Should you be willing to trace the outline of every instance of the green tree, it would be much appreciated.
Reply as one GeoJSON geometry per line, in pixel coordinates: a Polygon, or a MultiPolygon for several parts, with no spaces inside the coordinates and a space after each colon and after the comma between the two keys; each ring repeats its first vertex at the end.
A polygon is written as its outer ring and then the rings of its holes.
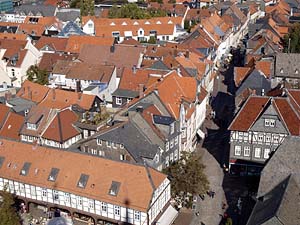
{"type": "Polygon", "coordinates": [[[1,204],[0,202],[0,225],[20,225],[20,219],[18,215],[14,206],[15,202],[13,197],[10,193],[5,190],[3,191],[1,191],[0,194],[1,195],[3,200],[1,204]]]}
{"type": "Polygon", "coordinates": [[[156,44],[156,37],[154,36],[150,36],[149,40],[148,41],[149,44],[156,44]]]}
{"type": "Polygon", "coordinates": [[[27,71],[27,76],[28,80],[42,85],[48,84],[48,75],[46,70],[44,70],[40,69],[37,65],[31,65],[27,71]]]}
{"type": "Polygon", "coordinates": [[[94,14],[94,4],[95,4],[94,0],[80,0],[80,10],[81,16],[86,16],[90,15],[93,16],[94,14]]]}
{"type": "Polygon", "coordinates": [[[195,153],[184,153],[179,161],[172,164],[167,168],[163,171],[169,176],[171,183],[172,197],[176,200],[178,204],[180,204],[185,207],[190,208],[192,205],[194,195],[198,195],[203,194],[209,189],[209,182],[204,172],[205,167],[201,161],[201,156],[195,153]]]}
{"type": "Polygon", "coordinates": [[[70,8],[80,8],[81,1],[79,0],[72,0],[70,4],[70,8]]]}
{"type": "Polygon", "coordinates": [[[300,53],[300,24],[298,23],[296,23],[291,26],[288,34],[284,36],[283,41],[284,48],[284,52],[289,53],[287,52],[294,53],[300,53]]]}

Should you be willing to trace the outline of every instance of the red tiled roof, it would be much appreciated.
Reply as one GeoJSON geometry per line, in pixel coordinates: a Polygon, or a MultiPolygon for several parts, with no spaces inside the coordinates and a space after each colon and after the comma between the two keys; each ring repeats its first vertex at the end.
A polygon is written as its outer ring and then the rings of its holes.
{"type": "Polygon", "coordinates": [[[18,91],[17,96],[23,98],[30,100],[37,103],[41,102],[45,97],[50,89],[48,87],[31,82],[27,80],[25,80],[20,90],[18,91]]]}
{"type": "Polygon", "coordinates": [[[255,64],[255,68],[260,71],[267,77],[269,78],[271,75],[271,70],[272,62],[268,61],[257,61],[255,64]]]}
{"type": "Polygon", "coordinates": [[[53,120],[52,121],[46,129],[43,134],[42,137],[49,140],[53,140],[62,143],[70,139],[71,138],[76,136],[80,134],[80,132],[72,125],[78,120],[78,116],[73,112],[72,111],[67,109],[57,113],[53,120]]]}
{"type": "Polygon", "coordinates": [[[244,105],[234,119],[228,129],[230,130],[247,131],[248,131],[261,113],[265,108],[266,104],[268,103],[270,98],[268,97],[264,97],[250,96],[244,105]]]}
{"type": "Polygon", "coordinates": [[[68,41],[68,40],[69,39],[65,38],[52,37],[43,36],[36,42],[35,47],[39,50],[47,45],[52,48],[56,51],[61,51],[61,52],[65,51],[68,41]]]}
{"type": "Polygon", "coordinates": [[[9,107],[5,105],[0,103],[0,128],[1,126],[4,122],[10,110],[10,109],[9,107]]]}
{"type": "Polygon", "coordinates": [[[151,168],[147,168],[144,166],[115,161],[89,155],[38,146],[35,148],[29,144],[1,139],[0,151],[0,155],[5,158],[5,165],[10,162],[14,165],[18,165],[18,169],[13,169],[3,165],[0,169],[0,173],[1,177],[24,183],[71,193],[100,201],[141,211],[146,213],[154,193],[154,189],[158,188],[167,177],[167,176],[151,168]],[[121,183],[118,194],[115,196],[110,195],[109,190],[113,180],[121,183]],[[87,174],[89,177],[85,189],[78,188],[77,184],[81,174],[87,174]],[[48,180],[49,175],[52,168],[59,168],[59,173],[54,183],[48,180]],[[31,166],[26,176],[20,175],[21,165],[25,162],[30,162],[31,166]]]}
{"type": "Polygon", "coordinates": [[[58,53],[44,53],[39,63],[39,68],[48,71],[46,72],[51,72],[53,70],[55,63],[59,60],[72,60],[72,59],[77,57],[73,55],[65,55],[58,53]]]}
{"type": "Polygon", "coordinates": [[[234,77],[235,85],[238,87],[249,74],[249,73],[251,70],[251,68],[247,67],[234,67],[234,77]]]}
{"type": "Polygon", "coordinates": [[[24,122],[24,117],[15,113],[11,112],[7,115],[7,116],[5,121],[4,121],[3,125],[0,130],[0,136],[7,138],[18,140],[19,140],[19,133],[22,126],[24,122]]]}

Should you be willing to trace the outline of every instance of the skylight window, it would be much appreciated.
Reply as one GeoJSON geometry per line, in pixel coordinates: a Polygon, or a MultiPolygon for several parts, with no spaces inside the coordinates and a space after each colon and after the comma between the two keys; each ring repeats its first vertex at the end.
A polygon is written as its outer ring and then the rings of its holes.
{"type": "Polygon", "coordinates": [[[48,178],[49,181],[55,182],[59,172],[59,169],[57,168],[52,168],[48,178]]]}
{"type": "Polygon", "coordinates": [[[117,196],[118,194],[121,183],[116,181],[112,181],[112,182],[111,186],[109,190],[109,194],[113,196],[117,196]]]}
{"type": "Polygon", "coordinates": [[[83,188],[83,190],[86,186],[89,176],[90,175],[83,174],[82,173],[78,182],[77,187],[83,188]]]}
{"type": "Polygon", "coordinates": [[[5,159],[6,158],[1,156],[0,159],[0,168],[1,168],[5,159]]]}
{"type": "Polygon", "coordinates": [[[31,165],[31,163],[27,162],[25,162],[20,172],[20,175],[25,176],[27,176],[31,165]]]}

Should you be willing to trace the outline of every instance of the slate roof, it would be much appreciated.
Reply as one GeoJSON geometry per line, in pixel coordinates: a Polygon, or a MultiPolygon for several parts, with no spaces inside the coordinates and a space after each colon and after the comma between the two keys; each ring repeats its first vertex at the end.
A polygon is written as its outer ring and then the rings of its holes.
{"type": "Polygon", "coordinates": [[[30,101],[30,100],[19,97],[14,97],[16,98],[13,98],[9,100],[8,101],[9,104],[12,105],[12,110],[17,113],[22,112],[27,109],[29,109],[36,104],[34,103],[36,102],[30,101]]]}
{"type": "Polygon", "coordinates": [[[157,145],[152,144],[150,140],[132,123],[129,120],[129,122],[113,127],[107,131],[101,134],[100,134],[96,136],[102,140],[109,141],[116,143],[119,143],[124,145],[124,146],[137,162],[143,162],[142,158],[144,158],[153,159],[155,155],[159,150],[157,145]]]}
{"type": "Polygon", "coordinates": [[[135,98],[139,96],[139,92],[137,91],[128,90],[120,89],[118,88],[114,93],[113,91],[112,96],[120,97],[135,98]]]}
{"type": "Polygon", "coordinates": [[[45,17],[54,16],[56,7],[55,6],[38,4],[22,4],[19,6],[14,8],[14,12],[17,13],[24,13],[27,15],[30,13],[34,13],[32,14],[36,15],[39,13],[40,13],[45,17]]]}
{"type": "Polygon", "coordinates": [[[300,79],[300,54],[294,53],[279,53],[276,55],[275,66],[275,76],[277,77],[296,78],[300,79]]]}
{"type": "Polygon", "coordinates": [[[72,35],[77,35],[81,36],[82,35],[86,35],[77,24],[72,21],[69,21],[58,34],[58,36],[64,37],[68,37],[72,35]]]}
{"type": "Polygon", "coordinates": [[[57,12],[55,16],[60,20],[64,22],[74,21],[78,18],[80,18],[80,10],[76,10],[74,9],[70,11],[61,11],[57,12]]]}

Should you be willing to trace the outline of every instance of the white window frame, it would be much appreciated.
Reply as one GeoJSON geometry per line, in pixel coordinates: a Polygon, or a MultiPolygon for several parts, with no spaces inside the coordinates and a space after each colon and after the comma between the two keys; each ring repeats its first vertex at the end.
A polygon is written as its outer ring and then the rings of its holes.
{"type": "Polygon", "coordinates": [[[276,122],[275,119],[270,119],[270,127],[275,127],[276,122]]]}
{"type": "Polygon", "coordinates": [[[250,146],[244,146],[244,156],[248,156],[246,157],[250,156],[250,146]],[[247,155],[246,153],[247,151],[247,155]]]}
{"type": "Polygon", "coordinates": [[[98,138],[97,139],[97,145],[101,145],[100,146],[102,145],[102,140],[98,138]]]}
{"type": "Polygon", "coordinates": [[[169,142],[166,142],[166,151],[170,150],[169,149],[169,142]]]}
{"type": "Polygon", "coordinates": [[[279,135],[275,134],[277,135],[273,135],[273,142],[275,143],[279,143],[279,135]]]}
{"type": "Polygon", "coordinates": [[[269,127],[270,125],[270,119],[265,119],[264,122],[265,127],[269,127]]]}
{"type": "Polygon", "coordinates": [[[271,149],[269,148],[265,148],[264,151],[264,159],[268,159],[269,157],[269,153],[270,155],[271,149]]]}
{"type": "Polygon", "coordinates": [[[259,147],[255,147],[254,152],[254,157],[257,158],[261,158],[261,148],[259,147]],[[258,153],[260,154],[257,154],[258,153]]]}
{"type": "Polygon", "coordinates": [[[178,143],[178,136],[176,136],[175,139],[175,145],[179,144],[178,143]]]}
{"type": "Polygon", "coordinates": [[[110,141],[106,141],[106,145],[108,148],[112,148],[111,147],[112,142],[110,141]]]}
{"type": "Polygon", "coordinates": [[[107,212],[107,203],[102,202],[101,207],[101,211],[103,212],[107,212]]]}
{"type": "Polygon", "coordinates": [[[116,105],[122,105],[122,98],[120,97],[116,97],[116,105]]]}
{"type": "Polygon", "coordinates": [[[141,216],[139,211],[134,211],[134,221],[140,221],[140,217],[141,219],[140,215],[141,216]]]}
{"type": "Polygon", "coordinates": [[[240,145],[236,145],[235,147],[234,145],[234,155],[236,156],[240,156],[241,155],[242,147],[240,145]]]}
{"type": "Polygon", "coordinates": [[[120,154],[120,160],[123,161],[125,160],[125,155],[124,154],[120,154]]]}
{"type": "Polygon", "coordinates": [[[173,148],[174,144],[174,139],[172,139],[170,143],[170,148],[173,148]]]}
{"type": "Polygon", "coordinates": [[[120,206],[114,206],[114,215],[120,216],[120,206]]]}

